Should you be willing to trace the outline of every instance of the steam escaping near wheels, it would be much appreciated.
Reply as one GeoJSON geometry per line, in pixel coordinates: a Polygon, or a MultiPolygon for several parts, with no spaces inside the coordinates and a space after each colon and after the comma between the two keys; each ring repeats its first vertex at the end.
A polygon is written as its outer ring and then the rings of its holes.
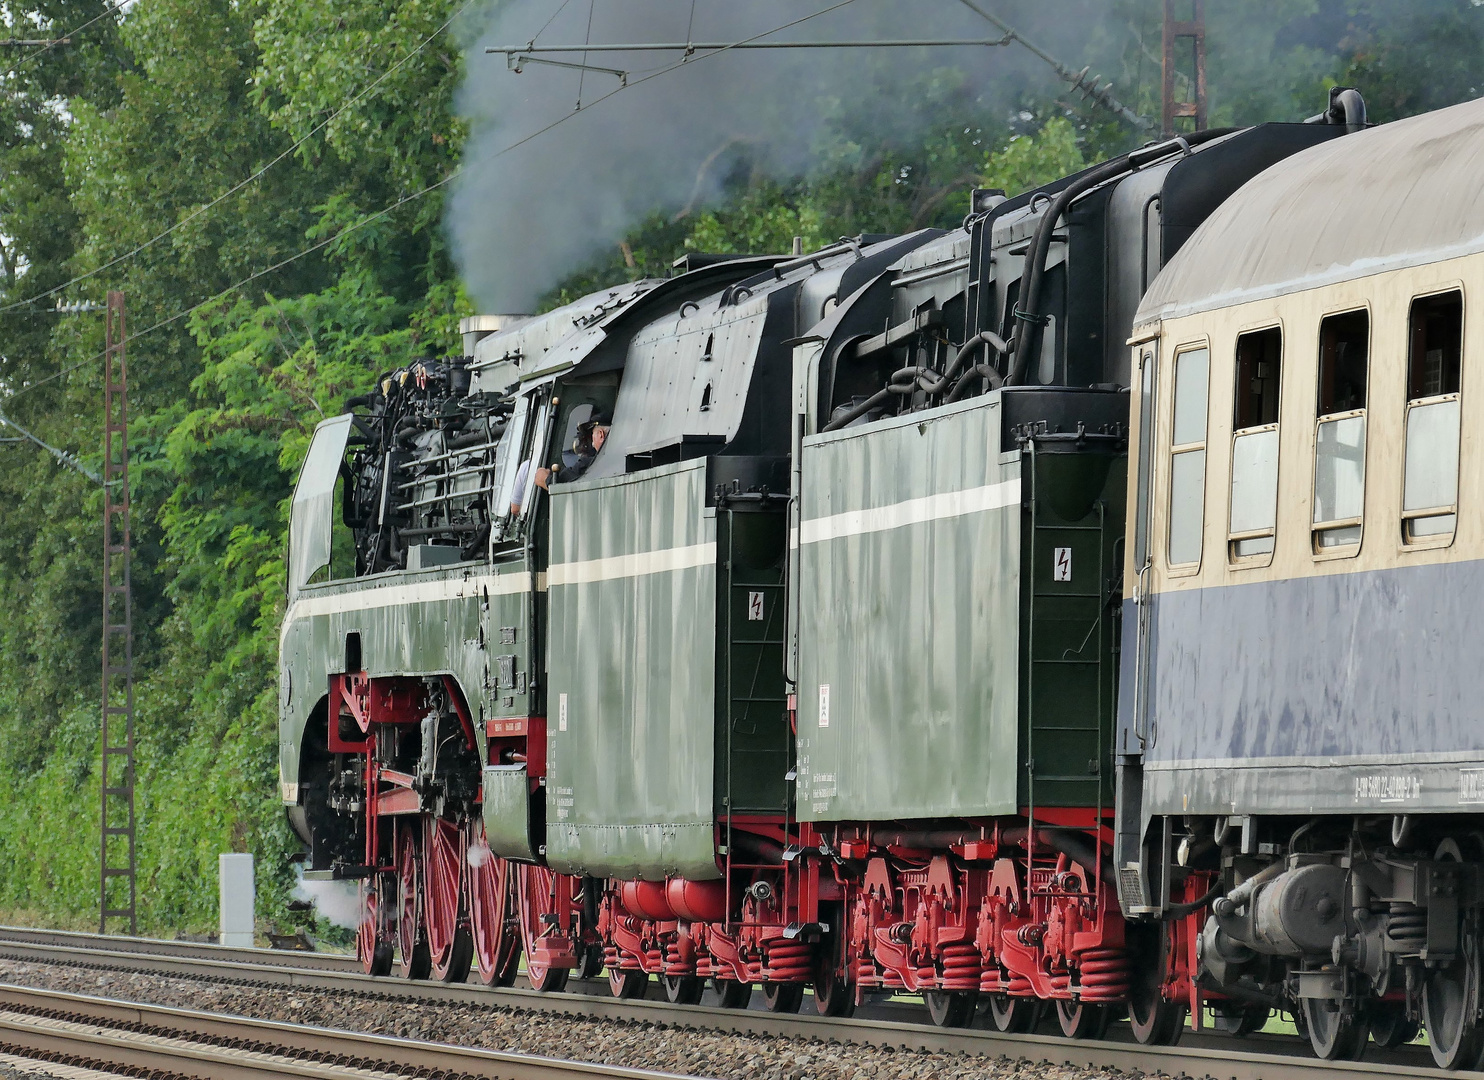
{"type": "Polygon", "coordinates": [[[301,864],[294,864],[296,883],[291,893],[292,898],[309,902],[313,906],[315,913],[337,927],[356,931],[361,921],[361,902],[357,883],[353,881],[330,881],[304,880],[301,864]]]}

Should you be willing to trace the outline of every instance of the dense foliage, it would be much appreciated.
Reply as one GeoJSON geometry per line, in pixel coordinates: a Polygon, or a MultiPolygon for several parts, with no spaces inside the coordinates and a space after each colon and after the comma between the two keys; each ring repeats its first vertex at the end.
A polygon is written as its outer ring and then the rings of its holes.
{"type": "MultiPolygon", "coordinates": [[[[216,853],[247,849],[259,855],[260,914],[285,921],[292,845],[278,805],[274,661],[282,601],[285,501],[311,429],[380,371],[454,346],[457,316],[468,312],[442,229],[442,181],[457,165],[468,130],[453,108],[467,45],[486,10],[454,0],[139,0],[121,17],[101,0],[37,0],[9,12],[8,37],[37,37],[86,25],[66,47],[6,56],[0,118],[0,411],[45,441],[98,461],[100,316],[59,306],[101,302],[106,288],[125,290],[135,339],[131,344],[141,909],[147,930],[202,930],[214,922],[216,853]]],[[[0,447],[0,593],[8,602],[0,642],[0,903],[6,917],[85,924],[96,910],[100,502],[98,487],[10,429],[0,447]]],[[[991,109],[954,70],[932,69],[896,91],[916,102],[916,130],[884,136],[843,98],[817,103],[829,133],[812,170],[784,181],[735,154],[724,199],[713,205],[658,209],[607,256],[574,271],[550,304],[611,281],[662,273],[682,251],[786,250],[796,235],[811,247],[845,234],[956,225],[974,185],[1022,190],[1143,137],[1085,102],[1045,96],[991,109]]],[[[1335,82],[1361,84],[1380,120],[1475,97],[1484,85],[1484,11],[1468,0],[1397,5],[1374,0],[1242,0],[1207,7],[1213,125],[1312,114],[1335,82]]],[[[1114,0],[1090,23],[1084,56],[1145,116],[1158,113],[1159,0],[1114,0]]]]}

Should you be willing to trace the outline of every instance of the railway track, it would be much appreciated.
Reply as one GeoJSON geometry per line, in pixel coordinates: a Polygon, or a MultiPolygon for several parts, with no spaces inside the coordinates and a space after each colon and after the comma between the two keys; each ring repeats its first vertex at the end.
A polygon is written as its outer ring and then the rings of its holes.
{"type": "Polygon", "coordinates": [[[266,1080],[277,1077],[313,1077],[331,1080],[407,1080],[426,1077],[522,1080],[677,1080],[672,1074],[264,1021],[6,985],[0,985],[0,1051],[11,1057],[62,1064],[106,1074],[116,1069],[145,1070],[162,1076],[207,1077],[217,1080],[266,1080]]]}
{"type": "MultiPolygon", "coordinates": [[[[367,977],[353,958],[334,954],[227,948],[215,945],[0,927],[0,958],[135,973],[204,979],[219,982],[347,993],[366,999],[479,1004],[712,1031],[884,1046],[908,1050],[1000,1056],[1074,1066],[1152,1072],[1217,1080],[1355,1080],[1379,1077],[1482,1077],[1484,1073],[1441,1072],[1421,1046],[1386,1052],[1373,1047],[1367,1061],[1356,1063],[1321,1062],[1310,1055],[1306,1042],[1293,1037],[1258,1035],[1239,1041],[1223,1036],[1188,1035],[1179,1047],[1144,1047],[1127,1038],[1075,1041],[1044,1035],[1012,1035],[981,1029],[940,1029],[914,1020],[923,1010],[905,1005],[873,1004],[848,1020],[771,1013],[761,1009],[730,1010],[703,1006],[676,1006],[662,1000],[623,1001],[610,997],[605,982],[571,986],[570,993],[542,994],[520,987],[505,989],[367,977]]],[[[10,995],[50,993],[0,985],[0,1008],[13,1000],[10,995]]],[[[105,1003],[120,1010],[180,1011],[113,1001],[105,1003]]],[[[337,1037],[376,1038],[311,1028],[297,1030],[337,1037]]],[[[582,1075],[660,1076],[636,1070],[582,1075]]]]}

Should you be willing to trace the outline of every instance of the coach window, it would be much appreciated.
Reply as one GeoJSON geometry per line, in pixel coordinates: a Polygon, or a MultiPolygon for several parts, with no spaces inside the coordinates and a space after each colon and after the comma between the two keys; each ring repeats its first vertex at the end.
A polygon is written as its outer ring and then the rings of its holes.
{"type": "Polygon", "coordinates": [[[1361,541],[1364,498],[1369,311],[1359,310],[1325,317],[1320,326],[1319,381],[1317,399],[1313,517],[1313,539],[1316,552],[1343,549],[1357,550],[1361,541]]]}
{"type": "Polygon", "coordinates": [[[1276,522],[1282,346],[1281,330],[1276,327],[1244,333],[1237,338],[1229,529],[1229,551],[1232,559],[1262,561],[1273,553],[1276,522]]]}
{"type": "Polygon", "coordinates": [[[1171,566],[1196,566],[1200,562],[1203,531],[1209,353],[1205,347],[1176,353],[1175,368],[1168,547],[1168,561],[1171,566]]]}
{"type": "Polygon", "coordinates": [[[1463,296],[1458,290],[1414,300],[1411,306],[1403,504],[1403,540],[1408,543],[1445,543],[1452,539],[1457,520],[1463,296]]]}

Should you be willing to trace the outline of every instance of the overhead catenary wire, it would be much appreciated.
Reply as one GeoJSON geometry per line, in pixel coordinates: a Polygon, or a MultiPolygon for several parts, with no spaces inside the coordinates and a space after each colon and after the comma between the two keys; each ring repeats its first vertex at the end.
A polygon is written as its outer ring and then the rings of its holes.
{"type": "Polygon", "coordinates": [[[278,155],[253,173],[210,201],[195,209],[167,228],[128,251],[98,266],[34,296],[0,306],[0,314],[26,307],[89,279],[136,256],[208,212],[232,196],[253,184],[282,161],[296,153],[303,145],[368,95],[425,48],[477,1],[467,0],[448,19],[373,81],[278,155]]]}
{"type": "MultiPolygon", "coordinates": [[[[406,205],[420,199],[452,182],[471,165],[481,165],[499,158],[540,137],[578,114],[569,112],[491,153],[459,166],[443,178],[399,199],[306,248],[252,274],[187,308],[130,335],[128,340],[133,341],[188,317],[253,282],[341,240],[406,205]]],[[[829,6],[701,57],[690,57],[666,66],[602,94],[588,105],[587,110],[628,89],[687,65],[803,23],[848,6],[855,0],[838,0],[829,6]]],[[[102,359],[106,352],[101,351],[11,392],[5,399],[7,403],[31,391],[102,359]]]]}
{"type": "Polygon", "coordinates": [[[109,15],[119,13],[132,0],[118,0],[118,2],[106,4],[102,12],[86,22],[60,35],[39,43],[39,47],[21,57],[10,70],[15,70],[25,65],[38,56],[61,44],[68,44],[75,37],[109,15]]]}
{"type": "Polygon", "coordinates": [[[1012,26],[971,0],[958,0],[961,4],[1002,31],[1008,39],[1017,42],[1048,65],[1076,91],[1115,114],[1137,129],[1147,131],[1155,127],[1154,123],[1123,103],[1111,94],[1112,82],[1099,86],[1099,76],[1093,74],[1089,80],[1090,66],[1077,71],[1069,67],[1021,34],[1012,26]]]}
{"type": "MultiPolygon", "coordinates": [[[[73,454],[51,446],[17,424],[0,412],[0,423],[14,429],[22,436],[24,441],[28,441],[42,448],[63,464],[101,485],[106,483],[102,477],[81,463],[73,454]]],[[[14,440],[0,440],[9,442],[14,440]]]]}

